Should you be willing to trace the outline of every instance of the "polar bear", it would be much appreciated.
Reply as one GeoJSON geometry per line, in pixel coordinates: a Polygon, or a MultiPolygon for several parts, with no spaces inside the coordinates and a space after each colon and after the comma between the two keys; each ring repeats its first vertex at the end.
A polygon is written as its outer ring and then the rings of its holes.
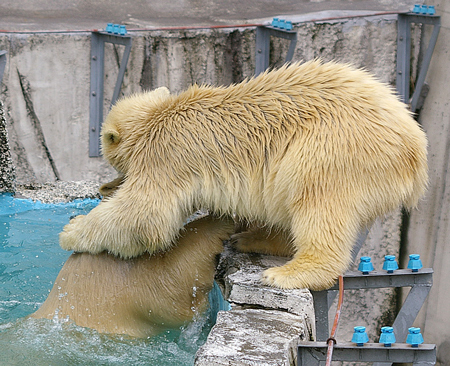
{"type": "Polygon", "coordinates": [[[188,223],[183,229],[177,241],[169,251],[151,254],[145,253],[133,259],[123,260],[105,252],[97,254],[83,253],[73,253],[66,262],[61,270],[47,299],[31,317],[52,319],[56,316],[60,319],[68,318],[77,325],[94,329],[102,333],[126,334],[136,337],[147,337],[155,335],[167,329],[178,328],[206,310],[208,303],[208,295],[213,285],[216,263],[216,256],[223,251],[223,241],[234,231],[234,221],[226,218],[219,219],[207,216],[188,223]]]}
{"type": "MultiPolygon", "coordinates": [[[[233,214],[250,222],[262,222],[273,234],[273,242],[287,239],[294,255],[284,266],[267,269],[263,274],[262,283],[282,288],[307,288],[318,291],[333,285],[336,278],[346,270],[351,260],[351,250],[358,232],[376,218],[404,205],[407,209],[416,206],[427,186],[427,140],[425,134],[390,87],[380,82],[369,73],[346,64],[314,60],[307,63],[286,65],[235,85],[216,87],[194,85],[174,96],[165,88],[131,96],[121,100],[112,108],[102,127],[102,147],[104,156],[125,178],[124,182],[110,199],[103,202],[86,216],[78,218],[65,227],[59,238],[63,249],[96,253],[106,250],[122,258],[131,258],[146,252],[152,253],[170,248],[187,216],[199,208],[206,208],[216,214],[233,214]]],[[[252,237],[242,233],[234,238],[239,249],[252,250],[252,237]]]]}

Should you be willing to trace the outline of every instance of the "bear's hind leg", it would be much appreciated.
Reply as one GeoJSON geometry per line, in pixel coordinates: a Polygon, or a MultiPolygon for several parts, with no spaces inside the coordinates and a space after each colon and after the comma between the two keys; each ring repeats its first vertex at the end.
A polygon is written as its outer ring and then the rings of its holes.
{"type": "Polygon", "coordinates": [[[296,252],[292,260],[280,267],[271,268],[263,272],[262,280],[264,284],[276,287],[289,289],[298,288],[306,288],[316,291],[324,290],[334,285],[337,278],[346,271],[351,261],[351,251],[360,226],[354,221],[355,217],[347,216],[347,221],[343,221],[343,215],[333,223],[333,219],[328,211],[324,216],[311,217],[313,222],[301,224],[297,228],[301,235],[294,234],[294,244],[296,252]]]}
{"type": "Polygon", "coordinates": [[[292,238],[289,233],[283,230],[275,228],[270,229],[252,222],[249,226],[246,231],[241,232],[231,235],[230,240],[231,243],[238,251],[246,253],[258,253],[277,256],[292,257],[295,252],[294,246],[292,242],[292,238]]]}

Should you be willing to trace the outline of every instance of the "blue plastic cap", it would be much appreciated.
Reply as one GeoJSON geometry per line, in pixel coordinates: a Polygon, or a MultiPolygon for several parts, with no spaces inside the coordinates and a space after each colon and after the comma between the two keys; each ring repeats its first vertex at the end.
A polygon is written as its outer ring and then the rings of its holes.
{"type": "Polygon", "coordinates": [[[354,327],[354,332],[352,338],[352,342],[357,344],[358,348],[362,346],[369,341],[368,336],[366,332],[366,328],[363,326],[358,326],[354,327]]]}
{"type": "Polygon", "coordinates": [[[421,9],[421,6],[418,4],[416,4],[416,6],[415,4],[412,12],[414,13],[418,13],[416,14],[420,13],[421,9]]]}
{"type": "Polygon", "coordinates": [[[118,24],[114,24],[113,27],[113,33],[115,34],[119,34],[119,26],[118,24]]]}
{"type": "Polygon", "coordinates": [[[360,258],[360,263],[358,267],[358,270],[362,272],[363,274],[367,274],[370,272],[374,270],[373,264],[371,262],[371,257],[365,256],[364,256],[360,258]]]}
{"type": "Polygon", "coordinates": [[[435,6],[431,5],[429,6],[428,7],[428,14],[431,15],[435,15],[436,11],[435,10],[435,6]]]}
{"type": "Polygon", "coordinates": [[[420,255],[416,254],[413,254],[409,255],[409,259],[410,257],[407,268],[412,270],[412,272],[416,272],[423,267],[422,263],[420,259],[420,255]]]}
{"type": "Polygon", "coordinates": [[[278,27],[279,25],[279,18],[273,18],[272,22],[272,26],[274,27],[278,27]]]}
{"type": "Polygon", "coordinates": [[[285,26],[286,30],[292,30],[293,26],[292,28],[292,21],[286,21],[285,26]]]}
{"type": "Polygon", "coordinates": [[[412,328],[408,328],[409,333],[406,340],[406,343],[411,345],[413,347],[418,347],[418,345],[424,343],[424,340],[422,335],[420,332],[420,328],[410,327],[412,328]]]}
{"type": "Polygon", "coordinates": [[[120,25],[119,28],[119,34],[122,35],[126,35],[127,33],[126,26],[124,25],[120,25]]]}
{"type": "Polygon", "coordinates": [[[423,14],[427,14],[428,12],[428,6],[426,5],[422,5],[421,7],[421,11],[419,11],[423,14]]]}
{"type": "Polygon", "coordinates": [[[107,23],[106,32],[111,33],[113,32],[113,23],[107,23]]]}
{"type": "Polygon", "coordinates": [[[397,263],[396,260],[395,256],[391,255],[387,255],[386,254],[385,259],[383,266],[383,269],[387,271],[389,273],[393,273],[393,271],[398,269],[399,268],[397,263]]]}
{"type": "Polygon", "coordinates": [[[379,343],[384,344],[385,347],[389,347],[394,343],[396,342],[396,339],[394,334],[393,327],[389,327],[387,326],[381,328],[381,333],[379,341],[379,343]]]}

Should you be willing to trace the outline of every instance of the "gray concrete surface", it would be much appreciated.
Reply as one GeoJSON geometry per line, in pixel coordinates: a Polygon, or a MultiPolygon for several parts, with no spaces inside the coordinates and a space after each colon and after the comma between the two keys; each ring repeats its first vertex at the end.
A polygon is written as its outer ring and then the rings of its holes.
{"type": "Polygon", "coordinates": [[[19,1],[9,0],[3,0],[0,4],[0,29],[11,31],[42,30],[88,30],[100,28],[108,22],[125,24],[130,28],[147,28],[152,27],[230,25],[259,22],[265,18],[271,18],[278,15],[294,15],[324,11],[362,10],[377,11],[405,11],[410,10],[412,5],[424,1],[404,0],[319,0],[232,0],[228,1],[206,0],[179,0],[163,1],[159,0],[113,1],[101,0],[97,1],[77,0],[68,2],[64,0],[23,0],[19,1]]]}
{"type": "Polygon", "coordinates": [[[278,366],[296,366],[296,347],[301,340],[308,340],[308,335],[303,317],[285,312],[273,310],[246,309],[219,312],[216,324],[210,333],[206,342],[199,350],[196,355],[195,366],[278,366]]]}

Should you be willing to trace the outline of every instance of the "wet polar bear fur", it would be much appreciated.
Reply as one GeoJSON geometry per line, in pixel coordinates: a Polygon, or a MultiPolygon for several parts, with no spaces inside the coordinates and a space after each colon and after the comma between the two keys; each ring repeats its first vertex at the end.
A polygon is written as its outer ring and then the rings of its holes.
{"type": "MultiPolygon", "coordinates": [[[[351,250],[359,230],[402,204],[407,208],[414,207],[425,190],[427,182],[426,136],[391,89],[366,72],[347,65],[314,61],[282,67],[229,87],[192,86],[178,95],[171,95],[165,87],[123,99],[113,107],[102,128],[102,147],[105,158],[126,178],[110,200],[103,202],[86,216],[67,224],[60,236],[60,243],[63,249],[96,253],[106,250],[125,258],[168,249],[177,236],[185,218],[197,208],[207,208],[216,214],[234,214],[246,220],[262,222],[273,231],[291,239],[294,256],[286,265],[266,270],[262,278],[263,283],[283,288],[307,288],[318,290],[330,287],[338,276],[346,270],[351,260],[351,250]]],[[[252,251],[251,239],[244,235],[236,239],[238,247],[252,251]]]]}
{"type": "Polygon", "coordinates": [[[233,232],[234,222],[228,218],[220,220],[210,216],[205,216],[187,224],[171,250],[151,255],[147,253],[132,259],[124,260],[104,252],[95,255],[87,253],[73,253],[63,266],[45,302],[31,317],[63,320],[68,318],[77,325],[94,329],[102,333],[126,334],[137,337],[147,337],[155,335],[165,330],[182,326],[204,312],[208,306],[208,295],[213,286],[217,255],[223,251],[223,241],[233,232]]]}

